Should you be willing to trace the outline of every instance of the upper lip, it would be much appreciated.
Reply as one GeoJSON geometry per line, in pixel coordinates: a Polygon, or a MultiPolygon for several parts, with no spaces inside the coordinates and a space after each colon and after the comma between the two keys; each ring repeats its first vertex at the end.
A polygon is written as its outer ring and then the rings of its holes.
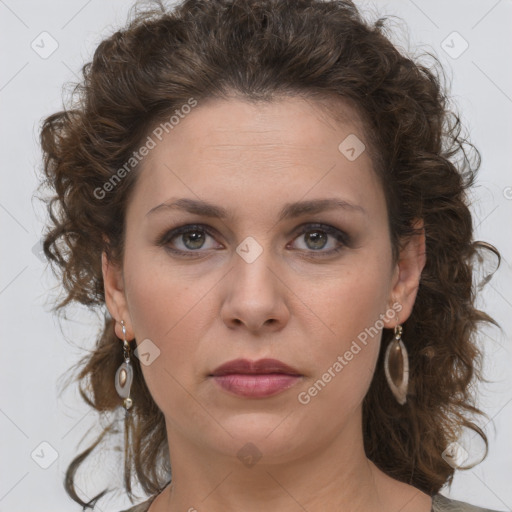
{"type": "Polygon", "coordinates": [[[266,374],[277,373],[293,375],[301,375],[298,370],[276,359],[267,359],[269,358],[252,361],[245,359],[237,359],[226,362],[215,369],[210,375],[215,376],[231,374],[266,374]]]}

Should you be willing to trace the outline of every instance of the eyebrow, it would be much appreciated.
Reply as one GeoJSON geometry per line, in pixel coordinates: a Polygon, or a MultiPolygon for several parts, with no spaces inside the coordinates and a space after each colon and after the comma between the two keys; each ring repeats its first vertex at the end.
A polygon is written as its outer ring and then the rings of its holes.
{"type": "MultiPolygon", "coordinates": [[[[329,210],[338,209],[343,209],[358,213],[367,214],[366,210],[360,206],[338,198],[326,198],[285,204],[281,210],[278,217],[279,222],[283,220],[302,216],[308,214],[314,214],[329,210]]],[[[147,212],[146,216],[157,212],[172,209],[186,211],[190,213],[202,216],[223,219],[229,218],[229,214],[228,210],[222,207],[205,201],[188,198],[170,198],[169,200],[156,206],[147,212]]]]}

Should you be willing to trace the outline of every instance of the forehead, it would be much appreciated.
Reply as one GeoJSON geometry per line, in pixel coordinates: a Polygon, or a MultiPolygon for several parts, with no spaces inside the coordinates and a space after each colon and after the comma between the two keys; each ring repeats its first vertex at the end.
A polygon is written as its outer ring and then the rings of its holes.
{"type": "Polygon", "coordinates": [[[265,149],[265,144],[285,150],[287,144],[294,146],[295,152],[303,147],[308,153],[312,150],[324,151],[327,145],[335,142],[343,132],[357,133],[360,138],[364,138],[362,122],[354,107],[344,101],[330,101],[326,98],[315,100],[295,96],[293,97],[282,97],[273,101],[260,101],[254,102],[236,97],[228,100],[210,99],[201,102],[188,114],[184,116],[174,128],[165,130],[163,137],[171,145],[178,145],[182,142],[193,143],[199,150],[231,150],[233,145],[245,146],[256,149],[265,149]]]}
{"type": "Polygon", "coordinates": [[[365,137],[362,124],[354,108],[348,105],[329,111],[329,104],[293,97],[271,102],[253,103],[239,99],[211,100],[199,104],[158,140],[153,136],[156,145],[143,160],[134,195],[134,202],[147,211],[171,196],[214,197],[221,202],[227,198],[226,194],[233,192],[237,200],[269,196],[280,191],[284,199],[289,193],[295,199],[311,192],[308,199],[331,192],[340,187],[355,200],[359,200],[363,189],[369,194],[376,183],[371,160],[367,150],[363,150],[365,137]],[[347,144],[354,146],[359,154],[353,159],[345,152],[347,144]]]}

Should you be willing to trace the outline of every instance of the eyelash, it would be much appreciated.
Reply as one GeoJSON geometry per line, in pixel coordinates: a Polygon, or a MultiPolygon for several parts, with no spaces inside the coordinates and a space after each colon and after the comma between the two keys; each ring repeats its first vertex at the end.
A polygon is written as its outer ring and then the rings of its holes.
{"type": "MultiPolygon", "coordinates": [[[[333,249],[326,251],[319,250],[317,251],[313,250],[309,251],[320,257],[327,257],[336,254],[343,250],[346,246],[350,246],[350,237],[344,232],[332,226],[318,223],[311,223],[302,226],[302,229],[296,235],[294,239],[309,232],[316,231],[324,232],[329,235],[333,236],[341,245],[333,249]]],[[[214,238],[214,235],[208,226],[200,224],[187,224],[165,232],[157,239],[158,246],[165,246],[166,250],[176,254],[188,257],[194,257],[196,253],[201,252],[201,249],[184,251],[177,249],[173,249],[168,246],[169,242],[178,236],[198,231],[203,232],[214,238]]]]}

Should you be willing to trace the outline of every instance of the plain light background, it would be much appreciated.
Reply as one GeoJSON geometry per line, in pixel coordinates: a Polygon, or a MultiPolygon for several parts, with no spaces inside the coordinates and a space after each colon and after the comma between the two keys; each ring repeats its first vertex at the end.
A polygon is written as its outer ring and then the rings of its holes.
{"type": "MultiPolygon", "coordinates": [[[[74,386],[59,396],[64,374],[92,345],[101,327],[98,317],[79,305],[68,309],[68,320],[60,322],[49,310],[60,289],[41,255],[40,238],[47,213],[34,195],[38,184],[41,155],[37,139],[42,118],[61,109],[65,83],[79,81],[81,65],[90,60],[98,43],[122,25],[133,2],[117,0],[72,0],[68,1],[0,0],[0,106],[1,110],[0,137],[1,159],[0,216],[1,244],[0,285],[1,392],[0,399],[0,511],[68,512],[82,509],[68,498],[62,486],[63,474],[73,456],[87,446],[92,437],[79,444],[84,434],[99,420],[80,399],[74,386]]],[[[480,406],[493,420],[479,419],[490,439],[490,451],[486,460],[471,470],[456,472],[453,486],[442,491],[446,496],[499,510],[512,510],[512,334],[512,175],[510,153],[512,129],[512,43],[512,4],[511,0],[433,1],[392,0],[379,2],[357,1],[369,20],[380,14],[396,15],[389,25],[394,42],[410,52],[433,51],[444,64],[452,84],[451,95],[474,144],[481,150],[482,162],[472,208],[475,216],[476,237],[498,246],[503,258],[501,267],[484,290],[478,303],[500,323],[503,329],[485,329],[480,339],[485,353],[485,375],[493,383],[479,386],[480,406]]],[[[99,456],[102,469],[85,477],[82,492],[91,495],[109,485],[121,484],[122,460],[118,452],[99,456]]],[[[96,507],[104,512],[120,510],[131,503],[120,493],[96,507]]]]}

